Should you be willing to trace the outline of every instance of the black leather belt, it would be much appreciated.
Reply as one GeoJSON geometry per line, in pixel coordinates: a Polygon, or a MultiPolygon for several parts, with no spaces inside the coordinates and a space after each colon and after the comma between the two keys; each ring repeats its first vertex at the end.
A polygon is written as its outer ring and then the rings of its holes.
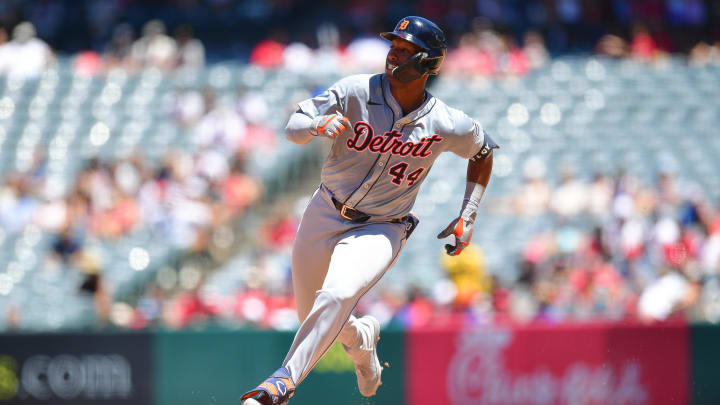
{"type": "MultiPolygon", "coordinates": [[[[340,213],[341,217],[352,222],[359,223],[363,223],[369,220],[371,216],[367,214],[346,205],[337,200],[336,198],[332,197],[332,201],[336,208],[340,213]]],[[[396,223],[400,223],[404,221],[408,216],[400,218],[395,218],[387,222],[396,223]]]]}
{"type": "Polygon", "coordinates": [[[353,222],[363,223],[370,219],[370,215],[364,213],[360,211],[345,205],[336,199],[337,198],[332,197],[332,201],[335,206],[340,212],[340,216],[343,218],[353,222]]]}

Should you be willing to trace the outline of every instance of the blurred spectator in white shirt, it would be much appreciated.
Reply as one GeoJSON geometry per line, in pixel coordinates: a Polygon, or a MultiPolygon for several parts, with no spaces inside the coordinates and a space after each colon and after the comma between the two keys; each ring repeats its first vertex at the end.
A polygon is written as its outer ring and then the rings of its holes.
{"type": "Polygon", "coordinates": [[[26,177],[19,176],[11,176],[4,184],[0,184],[0,228],[9,233],[15,233],[20,231],[32,221],[38,205],[36,199],[32,194],[31,185],[26,177]]]}
{"type": "Polygon", "coordinates": [[[389,43],[376,35],[374,36],[362,36],[355,39],[349,44],[346,50],[346,56],[350,59],[348,63],[343,65],[350,67],[353,72],[372,72],[384,70],[386,60],[386,56],[389,48],[389,43]]]}
{"type": "Polygon", "coordinates": [[[195,145],[201,148],[212,149],[223,154],[228,158],[234,155],[240,146],[246,134],[246,124],[242,117],[236,112],[234,108],[230,108],[217,99],[217,95],[211,90],[207,90],[205,94],[205,114],[194,128],[192,140],[195,145]]]}
{"type": "Polygon", "coordinates": [[[258,150],[262,149],[264,153],[274,153],[276,150],[275,146],[277,142],[277,134],[268,121],[271,118],[270,113],[271,109],[267,102],[261,93],[254,91],[248,91],[239,95],[237,103],[237,110],[247,123],[246,134],[243,139],[241,149],[254,150],[258,150]]]}
{"type": "Polygon", "coordinates": [[[181,89],[171,96],[171,113],[174,120],[177,125],[182,128],[186,128],[191,127],[197,123],[202,117],[205,112],[205,99],[199,90],[192,89],[181,89]]]}
{"type": "Polygon", "coordinates": [[[300,42],[293,42],[283,49],[283,62],[285,69],[295,72],[306,72],[314,67],[316,63],[312,50],[306,45],[300,42]]]}
{"type": "Polygon", "coordinates": [[[26,78],[35,77],[42,73],[47,66],[53,61],[53,54],[49,46],[42,40],[36,37],[35,27],[29,22],[22,22],[13,29],[12,41],[3,46],[5,57],[5,63],[0,66],[0,74],[6,74],[13,77],[26,78]]]}
{"type": "Polygon", "coordinates": [[[574,171],[570,168],[566,168],[563,173],[561,183],[554,193],[551,200],[551,207],[554,212],[563,217],[569,217],[578,215],[586,209],[587,203],[587,187],[575,177],[574,171]]]}
{"type": "Polygon", "coordinates": [[[588,209],[591,214],[598,219],[602,219],[609,216],[611,203],[613,194],[613,185],[611,179],[607,176],[599,173],[594,176],[592,184],[589,186],[588,195],[588,209]]]}
{"type": "Polygon", "coordinates": [[[693,46],[693,47],[690,51],[688,61],[689,65],[697,67],[702,67],[708,65],[712,63],[712,55],[713,47],[706,42],[702,41],[693,46]]]}
{"type": "Polygon", "coordinates": [[[513,202],[516,212],[521,215],[528,216],[533,216],[542,215],[546,213],[550,199],[551,191],[549,184],[545,181],[546,167],[542,160],[535,158],[529,158],[523,166],[524,181],[516,194],[513,202]]]}
{"type": "Polygon", "coordinates": [[[187,24],[184,24],[177,27],[174,32],[174,36],[177,46],[177,67],[183,69],[197,70],[203,68],[205,64],[205,50],[204,46],[200,40],[194,37],[194,30],[192,26],[187,24]]]}
{"type": "Polygon", "coordinates": [[[700,260],[705,273],[709,275],[720,273],[720,229],[710,234],[702,248],[700,260]]]}
{"type": "Polygon", "coordinates": [[[9,63],[10,59],[9,50],[10,48],[8,42],[8,36],[7,32],[4,27],[0,26],[0,75],[4,74],[6,69],[5,66],[9,63]]]}
{"type": "Polygon", "coordinates": [[[266,123],[271,110],[262,94],[252,90],[243,92],[238,96],[237,107],[238,110],[249,124],[257,125],[266,123]]]}
{"type": "Polygon", "coordinates": [[[684,309],[690,306],[696,302],[698,297],[698,292],[696,286],[687,279],[682,273],[675,271],[668,271],[645,288],[639,297],[638,306],[638,313],[641,319],[647,321],[661,321],[667,319],[676,311],[684,309]]]}
{"type": "Polygon", "coordinates": [[[166,35],[166,28],[164,23],[159,20],[151,20],[144,25],[142,37],[134,42],[132,48],[132,56],[135,62],[142,67],[154,67],[164,69],[170,69],[174,67],[177,55],[177,46],[175,40],[166,35]]]}
{"type": "Polygon", "coordinates": [[[609,34],[604,34],[598,41],[595,47],[595,52],[601,55],[610,57],[619,58],[626,56],[628,52],[628,44],[626,40],[617,35],[609,34]]]}
{"type": "Polygon", "coordinates": [[[341,54],[339,46],[339,32],[338,27],[334,24],[326,23],[318,26],[316,34],[319,47],[315,53],[315,61],[312,72],[320,75],[325,74],[332,74],[338,71],[341,60],[341,54]]]}

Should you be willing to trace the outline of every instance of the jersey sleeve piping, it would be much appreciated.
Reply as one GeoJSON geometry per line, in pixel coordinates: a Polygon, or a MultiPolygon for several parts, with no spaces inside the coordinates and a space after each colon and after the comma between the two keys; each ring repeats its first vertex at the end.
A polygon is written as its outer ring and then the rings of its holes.
{"type": "Polygon", "coordinates": [[[343,105],[342,100],[337,91],[333,89],[330,89],[329,92],[334,96],[336,103],[339,108],[339,110],[344,112],[345,110],[344,106],[343,105]]]}

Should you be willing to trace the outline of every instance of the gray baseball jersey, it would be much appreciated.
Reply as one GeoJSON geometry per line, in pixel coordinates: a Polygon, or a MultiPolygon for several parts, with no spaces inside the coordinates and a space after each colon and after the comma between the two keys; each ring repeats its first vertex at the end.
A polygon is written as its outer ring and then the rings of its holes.
{"type": "MultiPolygon", "coordinates": [[[[350,315],[357,302],[383,275],[395,263],[416,221],[404,217],[409,213],[421,185],[438,155],[444,151],[451,151],[464,158],[486,157],[495,145],[479,124],[460,111],[449,107],[428,93],[425,101],[419,108],[405,116],[390,92],[389,84],[384,74],[351,76],[340,81],[318,96],[299,103],[300,112],[312,118],[339,113],[350,119],[352,127],[333,139],[331,150],[322,171],[322,184],[311,199],[302,218],[293,247],[292,260],[293,287],[301,325],[283,364],[295,382],[300,383],[337,338],[350,356],[362,345],[373,345],[362,338],[373,335],[366,323],[350,315]],[[367,222],[357,223],[345,220],[339,212],[333,198],[372,217],[367,222]]],[[[309,138],[295,138],[296,143],[306,144],[309,138]]],[[[364,378],[358,374],[358,387],[364,378]]]]}
{"type": "Polygon", "coordinates": [[[350,120],[353,127],[335,138],[321,174],[322,182],[338,200],[349,206],[375,217],[384,218],[402,217],[410,212],[420,187],[437,157],[443,151],[451,151],[464,158],[487,154],[496,145],[484,132],[481,125],[461,111],[450,107],[428,93],[424,102],[418,109],[404,116],[400,106],[391,95],[388,81],[384,74],[370,75],[355,75],[342,79],[318,96],[299,102],[301,112],[312,118],[339,112],[350,120]]]}

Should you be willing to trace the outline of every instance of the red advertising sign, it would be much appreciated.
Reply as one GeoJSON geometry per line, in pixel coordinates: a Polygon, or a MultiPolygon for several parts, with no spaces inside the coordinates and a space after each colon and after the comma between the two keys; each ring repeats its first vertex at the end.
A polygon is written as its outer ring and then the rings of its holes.
{"type": "Polygon", "coordinates": [[[427,329],[410,331],[407,337],[407,403],[415,405],[429,404],[438,405],[637,405],[688,404],[689,378],[688,330],[686,324],[640,325],[594,324],[590,325],[556,326],[490,327],[464,331],[427,329]]]}

